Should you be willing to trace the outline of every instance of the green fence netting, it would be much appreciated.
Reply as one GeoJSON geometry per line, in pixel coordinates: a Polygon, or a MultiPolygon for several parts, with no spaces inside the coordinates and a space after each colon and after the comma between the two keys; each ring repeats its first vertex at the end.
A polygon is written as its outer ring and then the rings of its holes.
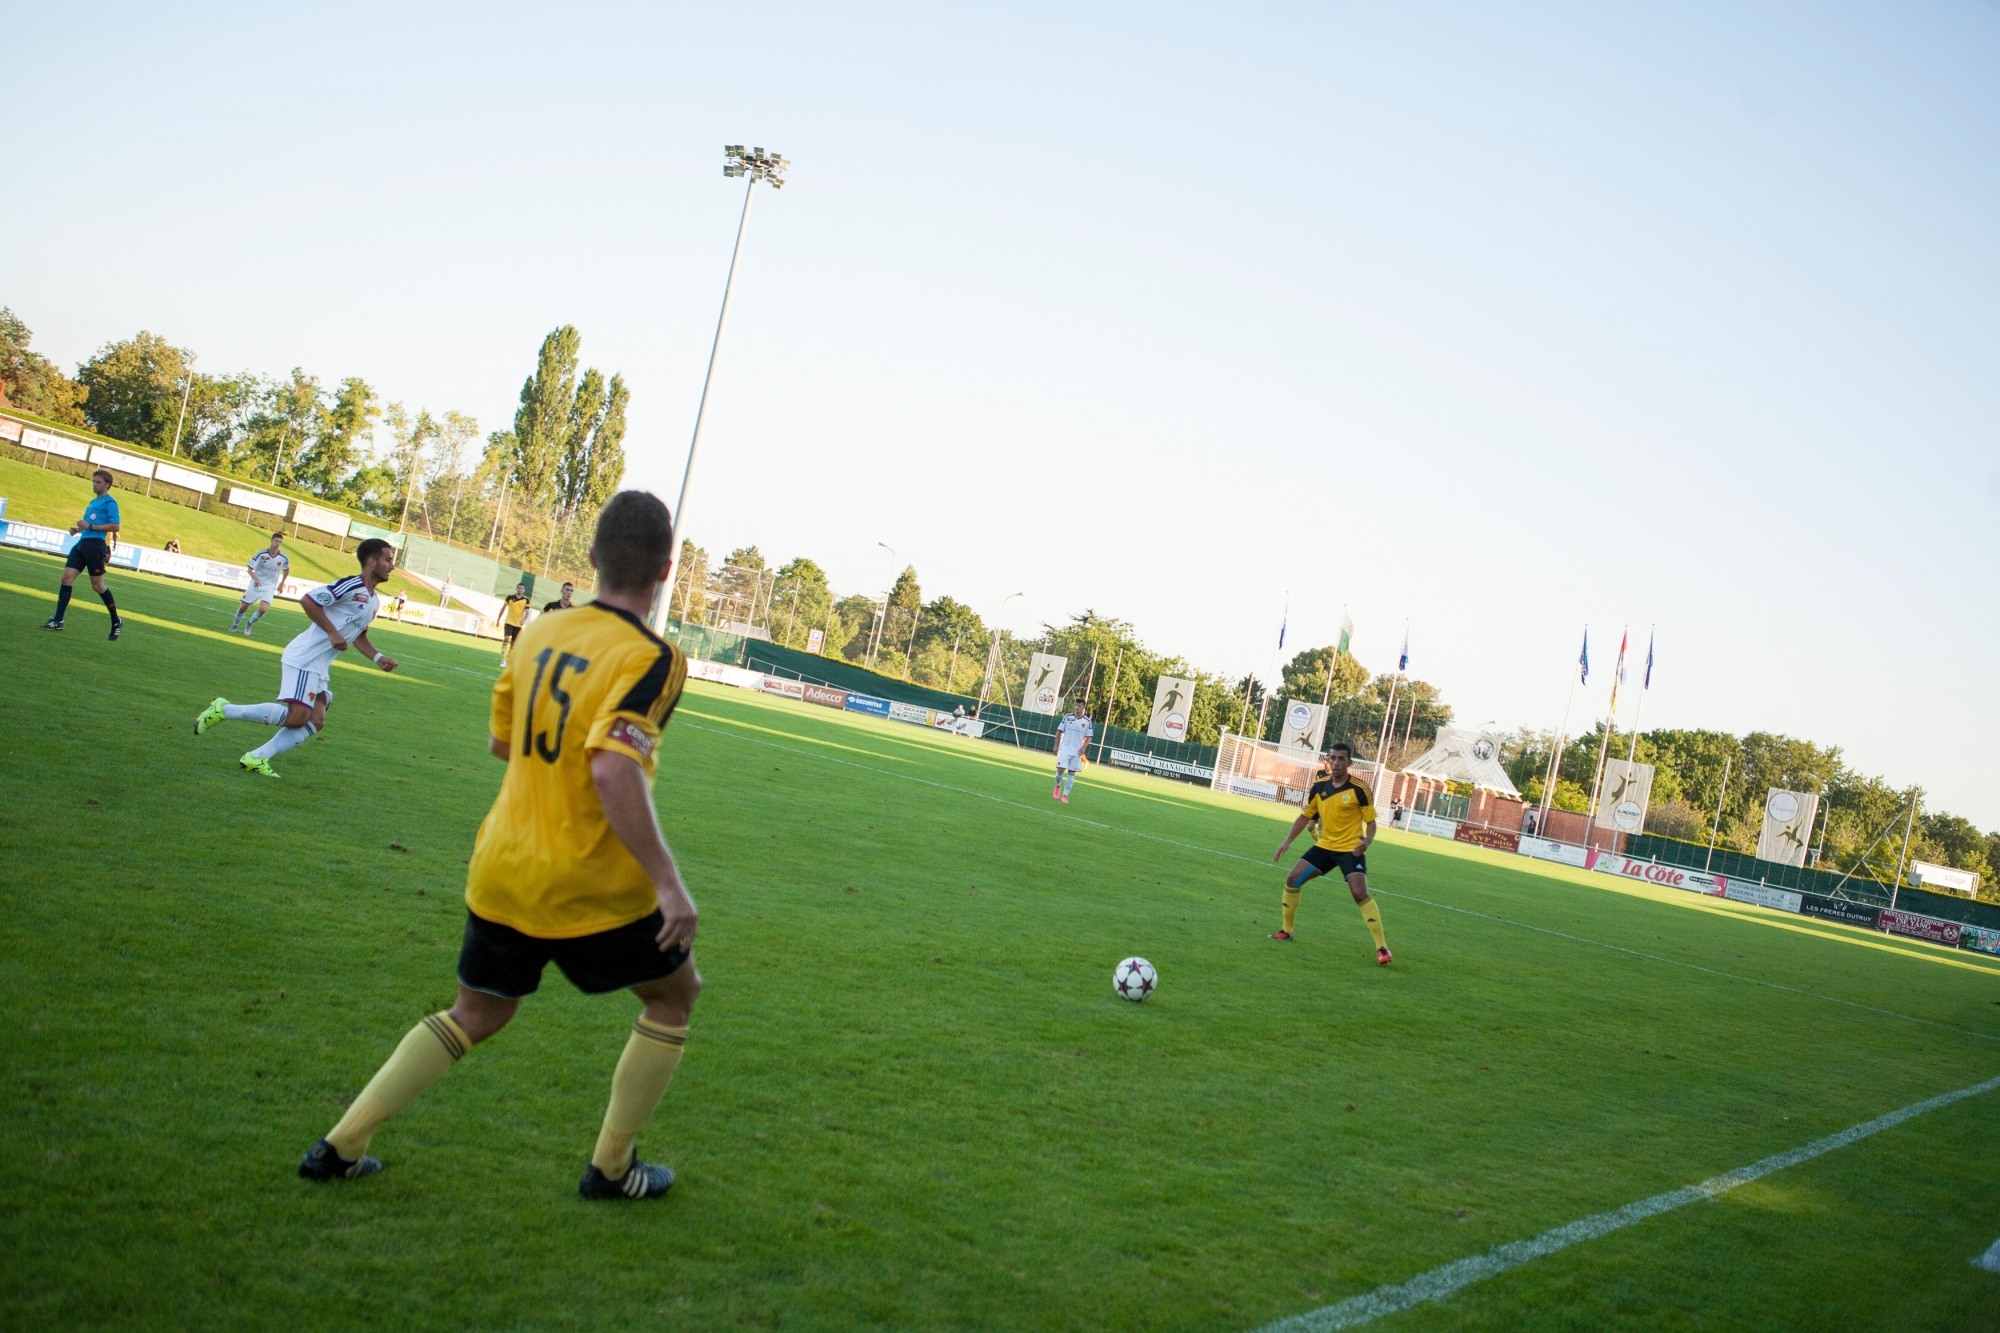
{"type": "Polygon", "coordinates": [[[1624,847],[1624,855],[1722,875],[1729,878],[1827,896],[1839,896],[1870,903],[1887,904],[1890,890],[1863,871],[1847,877],[1844,883],[1841,872],[1769,862],[1734,850],[1717,847],[1711,855],[1707,846],[1654,835],[1630,835],[1624,847]]]}

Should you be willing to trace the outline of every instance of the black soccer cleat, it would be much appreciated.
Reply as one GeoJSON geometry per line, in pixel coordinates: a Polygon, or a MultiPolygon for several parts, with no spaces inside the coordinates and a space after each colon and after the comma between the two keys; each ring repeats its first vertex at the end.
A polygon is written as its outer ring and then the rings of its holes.
{"type": "Polygon", "coordinates": [[[672,1188],[675,1178],[667,1166],[648,1164],[640,1161],[635,1154],[631,1167],[620,1179],[609,1178],[592,1162],[577,1185],[581,1196],[587,1199],[615,1199],[620,1198],[645,1199],[662,1197],[672,1188]]]}
{"type": "Polygon", "coordinates": [[[64,630],[65,626],[63,619],[52,617],[39,627],[44,630],[59,631],[64,630]]]}
{"type": "Polygon", "coordinates": [[[339,1179],[356,1179],[373,1174],[384,1168],[380,1160],[364,1155],[355,1162],[342,1158],[328,1140],[321,1138],[306,1154],[298,1169],[299,1176],[305,1179],[324,1182],[339,1179]]]}
{"type": "Polygon", "coordinates": [[[114,619],[111,625],[108,637],[110,641],[116,641],[120,636],[122,632],[122,619],[114,619]]]}

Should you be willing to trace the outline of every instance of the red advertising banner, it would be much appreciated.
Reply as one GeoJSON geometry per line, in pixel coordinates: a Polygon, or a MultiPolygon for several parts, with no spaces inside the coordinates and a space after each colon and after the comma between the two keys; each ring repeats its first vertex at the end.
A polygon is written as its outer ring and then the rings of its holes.
{"type": "Polygon", "coordinates": [[[1938,919],[1899,910],[1883,909],[1880,914],[1879,927],[1885,931],[1923,940],[1953,946],[1959,945],[1962,929],[1960,923],[1938,919]]]}
{"type": "Polygon", "coordinates": [[[1453,835],[1456,841],[1498,850],[1517,852],[1520,848],[1520,834],[1469,823],[1458,823],[1453,835]]]}
{"type": "Polygon", "coordinates": [[[806,683],[803,688],[802,697],[804,701],[838,709],[845,709],[848,696],[847,691],[806,683]]]}

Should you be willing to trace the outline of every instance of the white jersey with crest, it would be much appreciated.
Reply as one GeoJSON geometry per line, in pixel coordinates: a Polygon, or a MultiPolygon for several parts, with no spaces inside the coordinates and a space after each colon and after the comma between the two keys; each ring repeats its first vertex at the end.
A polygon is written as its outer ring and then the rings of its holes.
{"type": "MultiPolygon", "coordinates": [[[[323,607],[329,620],[344,640],[351,644],[357,636],[367,630],[378,612],[380,600],[360,575],[353,575],[310,590],[304,595],[323,607]]],[[[287,644],[282,655],[283,665],[326,675],[337,655],[326,632],[317,625],[311,625],[287,644]]]]}
{"type": "Polygon", "coordinates": [[[1094,732],[1089,718],[1066,713],[1058,724],[1057,767],[1074,772],[1081,769],[1084,748],[1094,732]]]}
{"type": "Polygon", "coordinates": [[[267,549],[254,553],[245,564],[253,578],[249,591],[275,594],[289,572],[289,558],[281,553],[274,554],[267,549]]]}

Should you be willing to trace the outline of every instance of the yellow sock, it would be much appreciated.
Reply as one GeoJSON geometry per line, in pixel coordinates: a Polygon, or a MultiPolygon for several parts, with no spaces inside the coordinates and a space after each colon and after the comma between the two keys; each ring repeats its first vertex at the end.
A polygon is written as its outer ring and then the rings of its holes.
{"type": "Polygon", "coordinates": [[[1386,944],[1378,906],[1372,897],[1357,905],[1379,949],[1386,948],[1386,944]]]}
{"type": "Polygon", "coordinates": [[[467,1051],[472,1043],[447,1012],[429,1015],[407,1033],[393,1053],[353,1102],[327,1139],[345,1160],[361,1158],[378,1126],[408,1106],[467,1051]]]}
{"type": "Polygon", "coordinates": [[[642,1016],[638,1020],[616,1067],[605,1118],[591,1160],[606,1177],[622,1178],[634,1159],[634,1143],[664,1095],[678,1065],[689,1031],[687,1026],[670,1027],[653,1024],[642,1016]]]}
{"type": "Polygon", "coordinates": [[[1283,896],[1282,919],[1282,930],[1288,934],[1292,933],[1296,913],[1302,893],[1296,888],[1287,888],[1283,896]]]}

